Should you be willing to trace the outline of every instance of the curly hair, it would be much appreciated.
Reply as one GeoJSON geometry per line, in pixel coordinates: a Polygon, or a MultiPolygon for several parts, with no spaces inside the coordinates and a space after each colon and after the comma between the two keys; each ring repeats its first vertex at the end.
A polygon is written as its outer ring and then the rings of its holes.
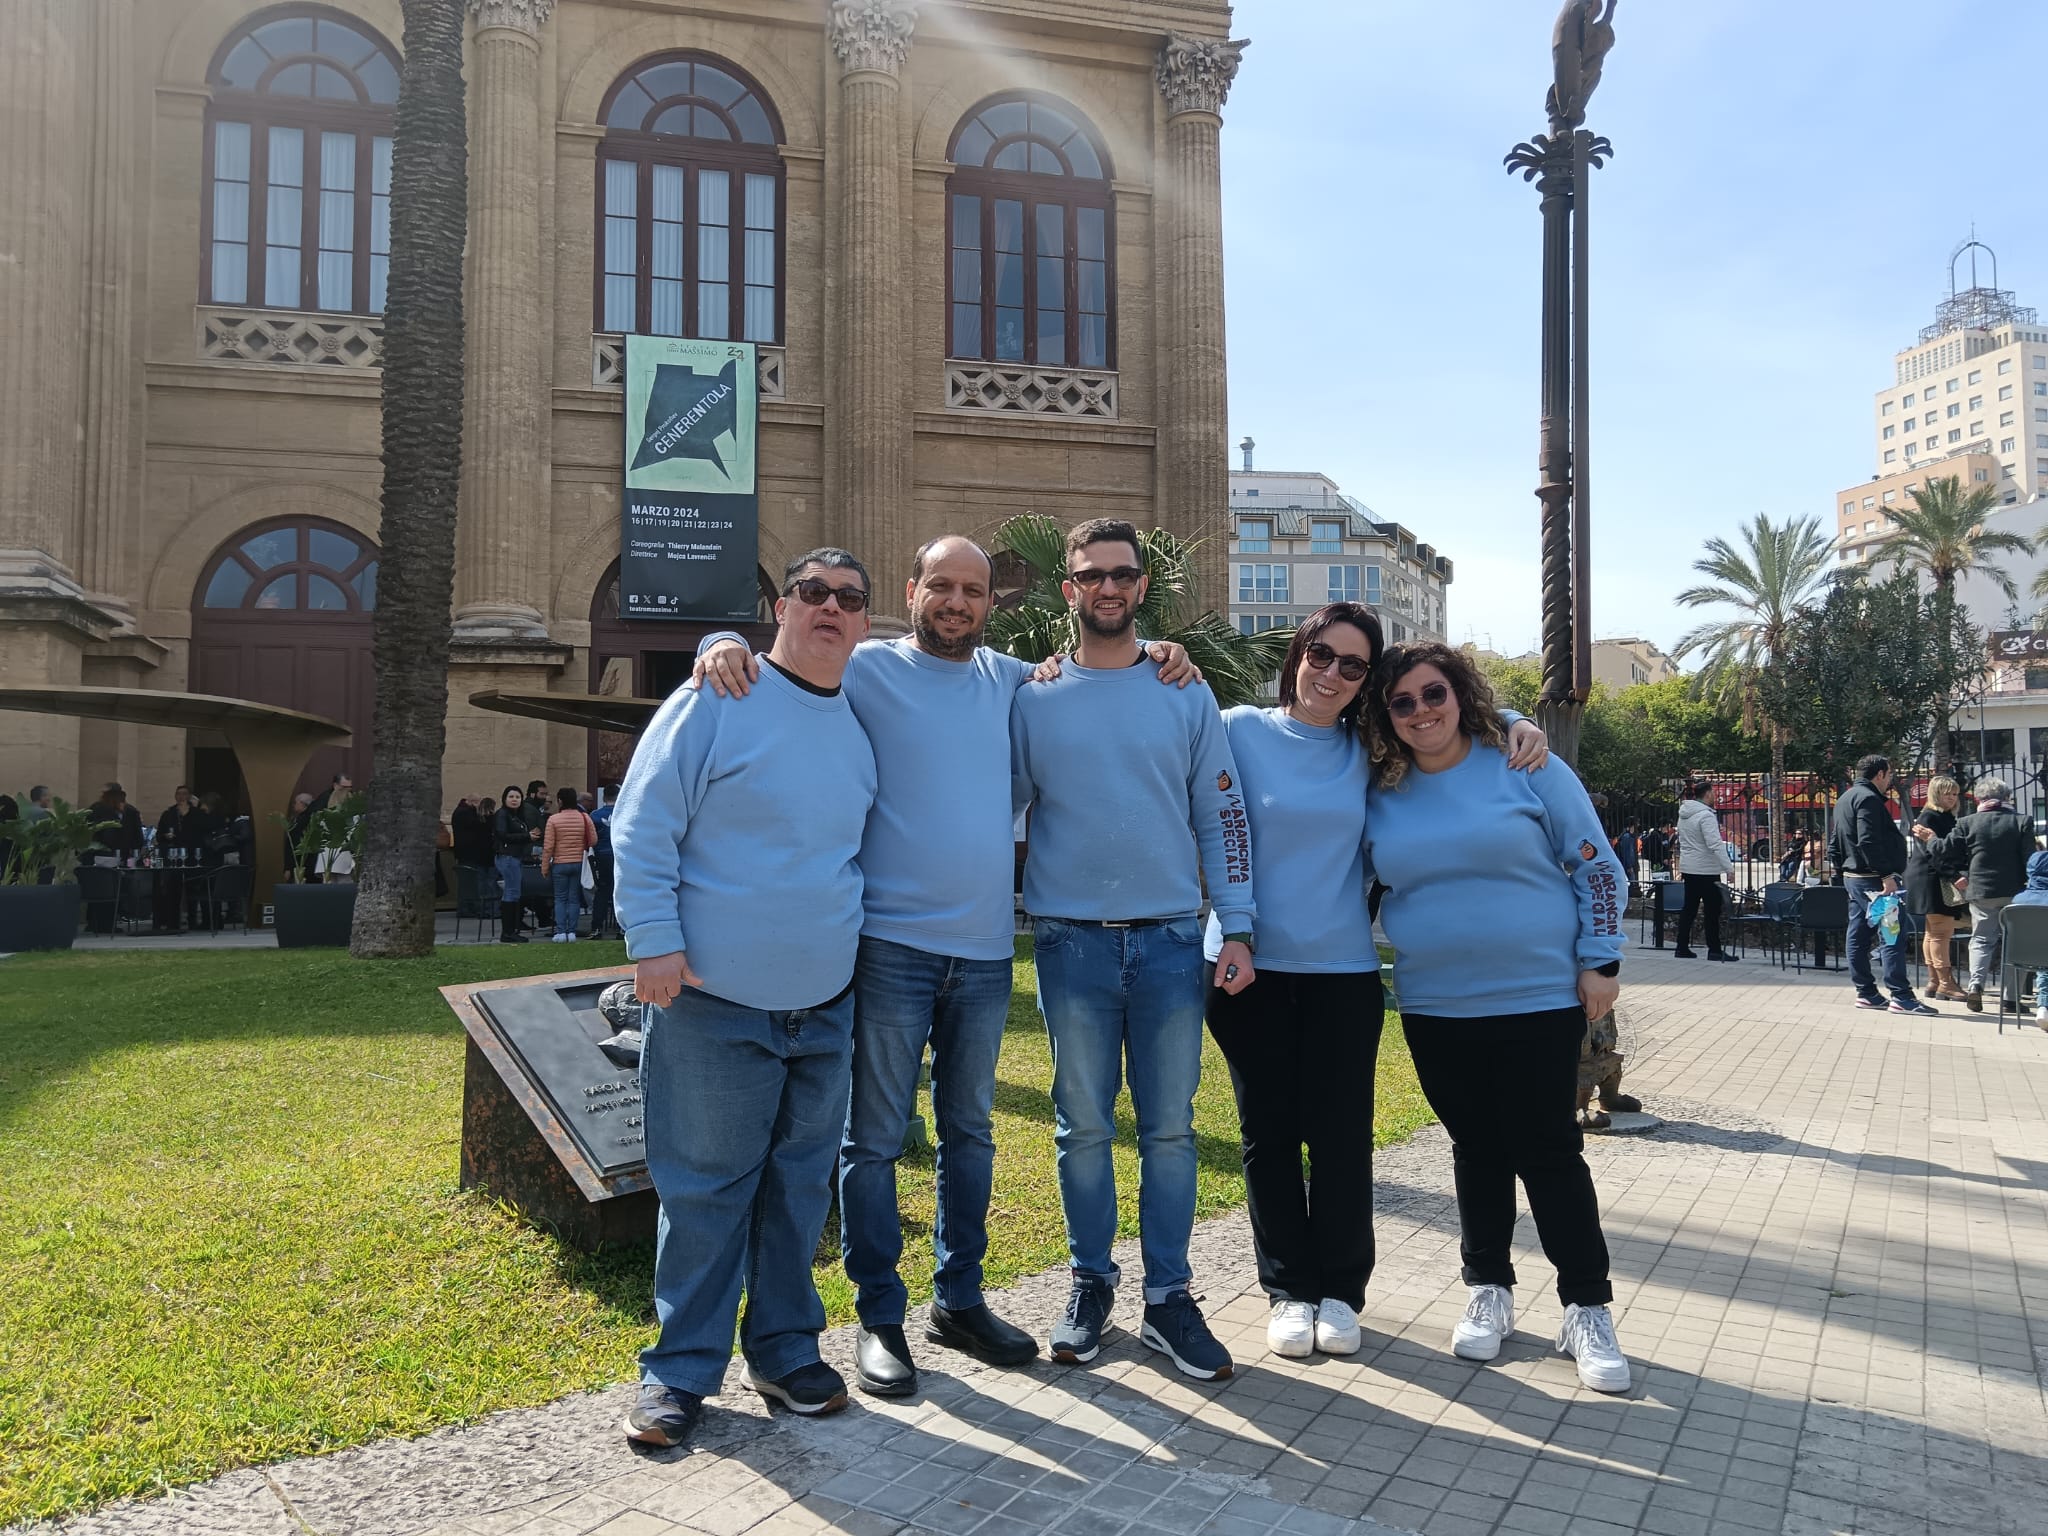
{"type": "Polygon", "coordinates": [[[1381,789],[1398,789],[1413,763],[1415,754],[1396,733],[1389,705],[1391,695],[1408,673],[1423,665],[1433,666],[1442,673],[1458,703],[1460,731],[1474,741],[1506,752],[1508,733],[1490,684],[1465,653],[1437,642],[1417,642],[1390,648],[1369,684],[1371,706],[1360,722],[1369,726],[1365,733],[1374,782],[1381,789]]]}

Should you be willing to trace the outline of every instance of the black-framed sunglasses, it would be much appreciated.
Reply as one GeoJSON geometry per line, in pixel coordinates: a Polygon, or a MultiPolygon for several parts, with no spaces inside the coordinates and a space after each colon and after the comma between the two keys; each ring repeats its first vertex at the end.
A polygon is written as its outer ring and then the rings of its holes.
{"type": "Polygon", "coordinates": [[[1420,707],[1439,708],[1449,699],[1451,691],[1449,685],[1439,682],[1428,684],[1421,688],[1419,695],[1402,694],[1391,697],[1387,705],[1390,715],[1398,719],[1410,718],[1420,707]]]}
{"type": "Polygon", "coordinates": [[[1369,660],[1355,655],[1339,653],[1326,644],[1316,640],[1304,646],[1303,657],[1311,668],[1317,671],[1324,671],[1335,661],[1338,665],[1339,675],[1348,682],[1360,682],[1366,677],[1370,668],[1369,660]]]}
{"type": "Polygon", "coordinates": [[[1145,574],[1140,568],[1132,566],[1121,566],[1106,570],[1087,568],[1069,571],[1068,580],[1085,589],[1091,590],[1100,586],[1106,581],[1118,588],[1132,588],[1145,574]]]}
{"type": "Polygon", "coordinates": [[[794,593],[806,606],[822,606],[828,597],[836,599],[841,611],[848,614],[858,614],[864,610],[869,600],[869,593],[859,586],[835,587],[819,578],[808,578],[792,583],[785,591],[785,597],[794,593]]]}

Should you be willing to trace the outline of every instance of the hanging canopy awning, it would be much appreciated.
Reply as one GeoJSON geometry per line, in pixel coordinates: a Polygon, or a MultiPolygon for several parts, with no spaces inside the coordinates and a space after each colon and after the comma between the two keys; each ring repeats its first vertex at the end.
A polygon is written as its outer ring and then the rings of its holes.
{"type": "Polygon", "coordinates": [[[490,689],[471,694],[468,702],[480,709],[569,726],[631,734],[637,734],[644,730],[664,701],[637,697],[546,692],[530,693],[490,689]]]}

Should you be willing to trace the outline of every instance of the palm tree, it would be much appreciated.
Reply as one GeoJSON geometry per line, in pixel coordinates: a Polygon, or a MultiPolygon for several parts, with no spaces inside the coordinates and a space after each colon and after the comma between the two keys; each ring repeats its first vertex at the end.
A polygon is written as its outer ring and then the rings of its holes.
{"type": "Polygon", "coordinates": [[[1710,540],[1692,568],[1713,583],[1681,591],[1676,601],[1687,607],[1724,606],[1737,610],[1735,617],[1702,624],[1680,639],[1673,654],[1680,659],[1699,651],[1705,658],[1695,686],[1726,712],[1736,713],[1745,732],[1767,735],[1771,749],[1770,834],[1773,860],[1781,853],[1787,723],[1768,718],[1759,693],[1764,673],[1782,658],[1796,618],[1826,585],[1831,545],[1814,516],[1775,525],[1767,514],[1760,513],[1740,531],[1742,551],[1719,537],[1710,540]]]}
{"type": "Polygon", "coordinates": [[[366,845],[351,938],[351,954],[367,958],[424,954],[434,947],[433,876],[444,745],[457,500],[460,480],[464,373],[463,260],[467,218],[466,114],[462,71],[465,0],[402,0],[404,57],[393,133],[390,259],[383,367],[381,564],[374,627],[375,715],[366,845]]]}
{"type": "MultiPolygon", "coordinates": [[[[1195,555],[1200,541],[1184,541],[1164,528],[1139,531],[1149,588],[1136,616],[1137,633],[1147,640],[1172,640],[1184,645],[1223,707],[1259,701],[1261,688],[1276,676],[1294,634],[1290,628],[1246,635],[1213,610],[1205,611],[1196,583],[1195,555]]],[[[999,560],[1004,552],[1021,559],[1029,575],[1020,602],[995,610],[989,621],[987,639],[991,647],[1035,663],[1057,652],[1071,654],[1078,643],[1070,611],[1060,588],[1066,570],[1065,527],[1045,515],[1025,514],[1003,523],[994,540],[999,560]]]]}
{"type": "Polygon", "coordinates": [[[1894,530],[1870,552],[1870,563],[1889,562],[1927,576],[1938,595],[1952,602],[1958,576],[1977,573],[1991,581],[2009,601],[2017,598],[2017,587],[2006,570],[1991,557],[1999,553],[2033,554],[2034,541],[2013,532],[1988,531],[1983,523],[1999,503],[1999,489],[1993,484],[1977,484],[1966,492],[1958,476],[1929,479],[1922,488],[1909,492],[1912,504],[1892,512],[1894,530]]]}

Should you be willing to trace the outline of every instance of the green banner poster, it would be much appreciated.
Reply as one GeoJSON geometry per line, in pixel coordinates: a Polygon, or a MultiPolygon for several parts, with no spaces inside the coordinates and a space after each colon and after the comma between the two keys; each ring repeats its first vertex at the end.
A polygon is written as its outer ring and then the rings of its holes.
{"type": "Polygon", "coordinates": [[[630,335],[625,338],[624,510],[621,521],[620,617],[751,621],[756,614],[759,529],[757,479],[758,404],[756,348],[750,343],[630,335]]]}

